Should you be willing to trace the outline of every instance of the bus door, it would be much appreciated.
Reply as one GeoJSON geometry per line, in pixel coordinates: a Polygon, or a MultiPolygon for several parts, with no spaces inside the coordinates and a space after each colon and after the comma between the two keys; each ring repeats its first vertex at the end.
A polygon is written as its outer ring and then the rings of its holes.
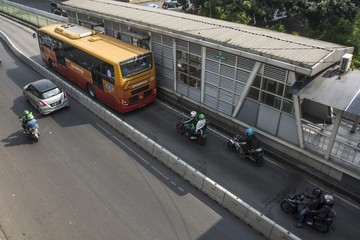
{"type": "Polygon", "coordinates": [[[104,62],[102,72],[103,70],[103,78],[105,86],[104,89],[106,96],[106,103],[110,106],[114,108],[115,108],[115,96],[116,98],[115,83],[114,68],[112,65],[105,63],[104,62]]]}
{"type": "Polygon", "coordinates": [[[66,68],[65,55],[65,50],[63,44],[59,41],[55,39],[53,41],[52,49],[55,53],[56,59],[58,64],[62,65],[60,66],[66,68]]]}
{"type": "Polygon", "coordinates": [[[108,69],[113,69],[111,65],[104,63],[101,64],[92,69],[92,79],[95,92],[98,99],[111,107],[114,107],[115,105],[114,88],[116,87],[110,82],[114,82],[113,70],[112,72],[108,69]]]}

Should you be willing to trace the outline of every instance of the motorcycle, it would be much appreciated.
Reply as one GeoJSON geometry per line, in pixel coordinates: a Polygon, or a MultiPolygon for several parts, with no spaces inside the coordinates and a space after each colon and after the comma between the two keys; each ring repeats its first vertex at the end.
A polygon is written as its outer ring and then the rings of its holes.
{"type": "Polygon", "coordinates": [[[35,141],[33,142],[38,142],[39,138],[40,135],[39,130],[38,128],[33,128],[29,130],[27,128],[24,133],[24,134],[28,136],[32,139],[35,141]]]}
{"type": "MultiPolygon", "coordinates": [[[[318,231],[323,233],[327,233],[331,229],[335,230],[334,229],[335,219],[336,218],[334,215],[330,215],[326,217],[321,217],[315,214],[310,213],[305,216],[304,224],[310,225],[318,231]]],[[[281,206],[282,211],[288,214],[291,213],[293,217],[297,219],[298,217],[300,205],[302,205],[302,202],[305,200],[306,196],[303,192],[299,194],[291,194],[280,203],[280,208],[281,206]]]]}
{"type": "Polygon", "coordinates": [[[185,130],[188,128],[190,128],[190,124],[185,124],[185,122],[189,119],[183,119],[181,122],[176,125],[177,132],[182,135],[184,135],[184,134],[191,139],[196,141],[198,144],[203,145],[205,144],[206,132],[206,130],[200,130],[196,131],[193,135],[191,135],[185,130]]]}
{"type": "MultiPolygon", "coordinates": [[[[30,137],[34,142],[38,142],[40,134],[39,132],[39,128],[37,127],[26,128],[23,123],[22,124],[24,131],[24,133],[25,135],[30,137]]],[[[19,117],[20,121],[22,122],[22,117],[19,117]]]]}
{"type": "Polygon", "coordinates": [[[257,166],[259,166],[260,167],[263,163],[264,159],[263,154],[264,156],[263,151],[261,147],[255,148],[257,149],[252,149],[246,153],[243,153],[242,149],[242,145],[244,145],[246,144],[245,139],[244,139],[242,134],[236,134],[231,140],[230,138],[227,145],[229,149],[240,153],[241,155],[242,156],[247,158],[255,162],[257,166]]]}

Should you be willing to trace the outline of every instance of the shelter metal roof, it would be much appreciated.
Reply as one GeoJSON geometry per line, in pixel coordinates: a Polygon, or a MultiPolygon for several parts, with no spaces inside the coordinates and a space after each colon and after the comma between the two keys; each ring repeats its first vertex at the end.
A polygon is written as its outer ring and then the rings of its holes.
{"type": "Polygon", "coordinates": [[[329,77],[331,70],[336,74],[337,69],[330,69],[314,79],[301,90],[298,94],[301,97],[344,111],[351,113],[355,115],[360,116],[360,70],[351,70],[341,75],[335,74],[331,77],[329,77]]]}
{"type": "Polygon", "coordinates": [[[106,19],[110,18],[128,22],[130,24],[134,23],[155,29],[165,30],[169,33],[175,33],[195,39],[206,42],[214,43],[223,46],[234,48],[242,52],[254,54],[254,56],[263,56],[262,62],[268,59],[273,59],[286,64],[288,66],[297,66],[306,69],[306,73],[311,76],[341,60],[344,53],[353,53],[353,48],[332,43],[279,32],[247,25],[230,22],[189,14],[161,9],[162,8],[150,8],[144,6],[110,0],[69,0],[62,3],[64,9],[76,12],[90,12],[106,19]]]}

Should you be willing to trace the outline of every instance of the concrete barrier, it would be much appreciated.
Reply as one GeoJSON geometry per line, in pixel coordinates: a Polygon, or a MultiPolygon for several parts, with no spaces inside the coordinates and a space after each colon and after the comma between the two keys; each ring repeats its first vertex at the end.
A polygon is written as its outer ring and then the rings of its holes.
{"type": "Polygon", "coordinates": [[[227,191],[226,189],[219,185],[208,177],[207,176],[204,180],[202,191],[206,194],[211,198],[217,202],[221,205],[224,199],[225,195],[225,194],[227,191]]]}
{"type": "Polygon", "coordinates": [[[269,237],[270,240],[280,240],[278,239],[285,240],[300,240],[300,238],[299,238],[284,228],[279,225],[275,223],[273,226],[273,228],[269,237]]]}
{"type": "Polygon", "coordinates": [[[207,177],[189,165],[187,165],[185,169],[184,179],[185,179],[191,183],[192,185],[201,190],[203,188],[204,180],[207,177]]]}
{"type": "Polygon", "coordinates": [[[156,158],[167,166],[168,162],[170,152],[157,143],[154,143],[153,146],[153,151],[152,156],[156,158]]]}
{"type": "Polygon", "coordinates": [[[128,128],[126,123],[122,120],[121,120],[117,122],[116,122],[115,126],[113,126],[116,130],[125,136],[127,135],[127,132],[129,128],[128,128]]]}
{"type": "Polygon", "coordinates": [[[139,146],[151,155],[152,155],[153,151],[153,146],[155,143],[154,141],[143,134],[141,132],[141,135],[137,143],[138,145],[139,146]]]}
{"type": "Polygon", "coordinates": [[[188,164],[183,161],[173,154],[171,154],[173,153],[169,154],[168,162],[167,166],[182,177],[184,177],[186,169],[186,168],[188,164]]]}
{"type": "Polygon", "coordinates": [[[249,207],[244,221],[255,229],[261,233],[267,238],[269,238],[273,228],[274,222],[255,209],[251,207],[249,207]]]}
{"type": "Polygon", "coordinates": [[[102,119],[110,125],[110,126],[114,126],[116,121],[119,119],[114,115],[114,114],[109,111],[107,111],[104,115],[104,119],[102,119]]]}
{"type": "Polygon", "coordinates": [[[139,142],[141,137],[143,137],[139,134],[141,134],[138,130],[132,127],[131,127],[127,133],[126,137],[130,139],[133,142],[138,145],[138,141],[139,142]]]}
{"type": "Polygon", "coordinates": [[[224,199],[222,203],[222,206],[227,209],[242,220],[244,221],[248,211],[251,206],[230,192],[227,191],[225,194],[224,199]]]}

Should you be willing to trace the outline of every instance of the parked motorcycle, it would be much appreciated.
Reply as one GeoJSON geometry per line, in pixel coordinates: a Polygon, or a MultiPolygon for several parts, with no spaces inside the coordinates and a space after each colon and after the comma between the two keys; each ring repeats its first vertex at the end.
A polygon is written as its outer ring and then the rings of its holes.
{"type": "MultiPolygon", "coordinates": [[[[305,216],[304,224],[310,225],[318,231],[324,233],[328,233],[331,228],[334,229],[335,219],[336,217],[330,215],[326,217],[322,217],[318,216],[315,214],[310,213],[305,216]]],[[[282,201],[280,204],[281,209],[286,213],[291,213],[293,217],[297,219],[300,211],[302,211],[298,209],[302,209],[301,206],[306,197],[307,196],[303,193],[299,193],[301,194],[292,194],[282,201]]]]}
{"type": "Polygon", "coordinates": [[[242,134],[236,134],[233,138],[228,141],[227,145],[229,149],[235,151],[235,152],[239,152],[241,156],[249,159],[255,162],[257,166],[261,166],[264,160],[263,153],[263,151],[261,147],[255,148],[257,149],[252,149],[245,154],[244,152],[242,155],[242,145],[244,145],[246,144],[245,139],[244,139],[242,134]]]}
{"type": "Polygon", "coordinates": [[[181,122],[176,125],[177,132],[182,135],[185,134],[189,138],[196,141],[198,144],[203,145],[205,144],[206,132],[206,130],[200,130],[196,132],[192,135],[188,134],[186,131],[187,128],[190,127],[189,124],[185,124],[184,122],[185,122],[189,119],[183,119],[181,122]]]}

